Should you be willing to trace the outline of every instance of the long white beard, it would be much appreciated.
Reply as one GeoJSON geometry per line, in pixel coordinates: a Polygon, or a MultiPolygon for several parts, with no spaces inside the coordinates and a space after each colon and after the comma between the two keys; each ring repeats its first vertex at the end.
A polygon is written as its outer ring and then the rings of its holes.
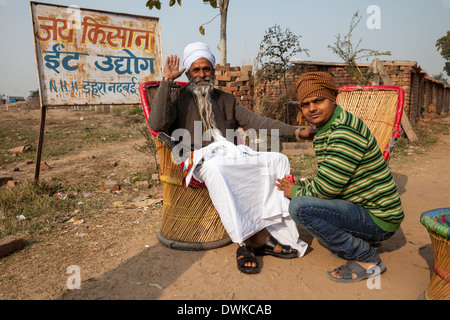
{"type": "Polygon", "coordinates": [[[198,109],[203,126],[203,132],[207,131],[207,130],[216,128],[212,107],[211,96],[214,86],[213,87],[214,79],[212,78],[206,78],[207,83],[198,83],[203,80],[196,78],[189,81],[188,89],[193,93],[198,109]]]}

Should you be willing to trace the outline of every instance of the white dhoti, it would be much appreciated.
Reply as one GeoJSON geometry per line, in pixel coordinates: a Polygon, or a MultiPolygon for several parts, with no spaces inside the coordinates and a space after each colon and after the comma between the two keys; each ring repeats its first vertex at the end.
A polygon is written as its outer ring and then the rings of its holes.
{"type": "Polygon", "coordinates": [[[190,159],[184,165],[186,186],[193,176],[198,182],[204,182],[209,191],[210,197],[221,218],[223,224],[233,242],[240,244],[253,235],[265,228],[282,244],[286,244],[298,250],[299,256],[303,256],[307,248],[307,244],[300,239],[296,225],[290,216],[288,211],[289,201],[276,187],[276,179],[281,178],[290,173],[290,165],[287,157],[281,153],[271,152],[256,152],[244,145],[237,146],[222,137],[206,147],[193,152],[190,159]]]}

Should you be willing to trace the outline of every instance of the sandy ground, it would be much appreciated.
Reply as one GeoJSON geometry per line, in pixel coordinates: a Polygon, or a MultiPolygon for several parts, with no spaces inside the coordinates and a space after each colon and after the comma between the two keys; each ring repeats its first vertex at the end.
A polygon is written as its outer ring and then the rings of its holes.
{"type": "MultiPolygon", "coordinates": [[[[391,164],[391,168],[400,193],[406,216],[400,230],[390,239],[384,242],[379,250],[387,270],[379,279],[351,284],[339,284],[328,279],[325,272],[341,265],[343,261],[335,258],[311,236],[300,229],[301,238],[310,245],[305,257],[288,260],[274,258],[269,256],[260,258],[262,272],[256,275],[246,275],[238,271],[236,264],[236,245],[232,244],[221,248],[205,251],[182,251],[170,249],[162,245],[156,238],[162,213],[160,207],[143,211],[131,205],[110,209],[101,210],[82,226],[74,227],[65,232],[56,232],[51,236],[37,239],[20,251],[0,260],[0,299],[117,299],[182,300],[206,299],[231,300],[288,300],[292,299],[351,300],[414,300],[427,288],[432,274],[433,250],[427,231],[419,222],[421,213],[431,209],[450,206],[448,192],[450,188],[450,135],[439,135],[439,141],[424,155],[414,154],[403,163],[391,164]],[[73,273],[66,272],[69,266],[78,266],[81,278],[81,289],[68,290],[67,283],[73,273]]],[[[120,143],[82,151],[77,154],[51,161],[52,169],[41,173],[42,178],[51,176],[105,179],[113,170],[119,174],[148,164],[150,159],[133,148],[131,143],[120,143]],[[111,161],[111,157],[117,157],[119,164],[114,169],[105,165],[111,161]]],[[[149,198],[162,191],[158,188],[148,191],[149,198]]],[[[17,174],[30,175],[34,169],[30,168],[17,174]]]]}

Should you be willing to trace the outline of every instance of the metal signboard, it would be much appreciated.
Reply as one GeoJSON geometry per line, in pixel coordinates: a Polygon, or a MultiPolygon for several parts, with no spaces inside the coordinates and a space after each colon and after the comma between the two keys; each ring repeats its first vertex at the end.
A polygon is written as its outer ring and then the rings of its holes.
{"type": "Polygon", "coordinates": [[[31,2],[31,8],[41,100],[43,106],[58,105],[140,104],[139,93],[139,84],[142,82],[161,79],[162,73],[162,54],[159,18],[116,13],[34,2],[31,2]]]}

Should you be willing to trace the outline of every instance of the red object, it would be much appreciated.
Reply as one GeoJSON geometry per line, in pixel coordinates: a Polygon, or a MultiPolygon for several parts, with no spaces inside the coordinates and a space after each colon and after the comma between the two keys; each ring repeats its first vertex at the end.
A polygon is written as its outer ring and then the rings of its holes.
{"type": "Polygon", "coordinates": [[[291,181],[292,182],[294,182],[294,179],[292,174],[289,174],[285,175],[285,178],[291,181]]]}
{"type": "MultiPolygon", "coordinates": [[[[392,138],[398,139],[403,131],[401,127],[401,119],[403,114],[403,110],[405,95],[404,91],[401,87],[395,86],[386,85],[366,86],[361,86],[347,86],[339,87],[339,92],[345,91],[364,90],[394,90],[398,92],[398,97],[397,108],[395,117],[392,138]]],[[[389,141],[383,153],[383,158],[384,156],[385,161],[388,161],[390,156],[389,141]]]]}
{"type": "MultiPolygon", "coordinates": [[[[156,88],[160,86],[160,81],[149,81],[140,84],[139,89],[140,96],[144,114],[147,122],[151,111],[151,108],[149,100],[148,101],[147,91],[152,88],[156,88]]],[[[157,136],[158,132],[153,131],[149,126],[148,128],[150,133],[155,137],[157,136]]],[[[189,83],[185,82],[176,82],[177,85],[181,86],[185,86],[189,83]]]]}

